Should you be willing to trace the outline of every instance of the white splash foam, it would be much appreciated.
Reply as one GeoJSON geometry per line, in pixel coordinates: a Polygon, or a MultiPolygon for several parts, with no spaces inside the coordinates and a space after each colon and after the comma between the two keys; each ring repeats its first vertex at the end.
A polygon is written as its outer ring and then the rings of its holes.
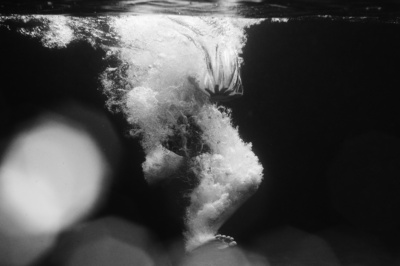
{"type": "Polygon", "coordinates": [[[187,250],[191,250],[213,239],[219,228],[240,205],[256,190],[262,179],[263,168],[251,148],[251,144],[245,143],[240,139],[237,128],[231,125],[230,111],[218,107],[210,101],[209,94],[205,89],[213,90],[215,85],[233,90],[240,80],[239,68],[243,60],[240,55],[246,41],[245,28],[260,23],[262,19],[247,19],[220,17],[151,16],[125,16],[100,18],[81,18],[61,16],[41,16],[19,17],[28,21],[35,18],[48,27],[38,27],[28,30],[21,29],[21,33],[34,37],[41,38],[44,46],[51,48],[65,47],[73,40],[84,40],[107,51],[107,60],[118,62],[102,73],[101,78],[104,90],[109,97],[109,106],[116,106],[125,113],[128,121],[133,127],[133,135],[141,137],[141,142],[146,154],[146,160],[143,164],[144,175],[150,183],[173,176],[175,171],[185,164],[195,176],[193,182],[199,184],[190,194],[191,202],[185,218],[187,232],[185,232],[187,250]]]}

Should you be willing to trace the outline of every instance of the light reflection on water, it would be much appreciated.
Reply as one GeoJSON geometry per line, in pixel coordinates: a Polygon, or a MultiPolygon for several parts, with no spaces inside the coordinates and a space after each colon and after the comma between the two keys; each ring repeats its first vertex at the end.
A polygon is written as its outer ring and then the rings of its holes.
{"type": "Polygon", "coordinates": [[[42,1],[0,1],[0,14],[54,14],[93,15],[103,14],[114,15],[123,13],[136,14],[164,14],[198,16],[235,16],[253,18],[282,17],[297,17],[326,15],[338,17],[367,17],[382,18],[386,20],[399,17],[400,11],[400,4],[393,1],[384,1],[386,2],[372,0],[366,1],[321,1],[313,0],[281,1],[277,0],[273,1],[257,0],[210,0],[206,1],[196,0],[165,0],[161,1],[153,0],[143,0],[107,1],[102,0],[80,1],[63,0],[57,1],[42,1]]]}

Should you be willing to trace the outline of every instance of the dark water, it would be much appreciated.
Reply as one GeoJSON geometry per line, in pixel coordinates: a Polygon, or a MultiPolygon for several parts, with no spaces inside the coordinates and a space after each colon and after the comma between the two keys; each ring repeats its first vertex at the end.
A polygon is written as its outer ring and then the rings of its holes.
{"type": "MultiPolygon", "coordinates": [[[[243,97],[225,104],[233,110],[233,119],[245,141],[252,142],[254,150],[265,168],[265,179],[259,190],[221,229],[222,233],[234,236],[241,246],[266,257],[271,265],[349,265],[354,262],[363,265],[398,265],[400,250],[398,242],[400,233],[400,109],[398,94],[400,86],[400,26],[395,22],[399,7],[395,2],[357,4],[304,2],[295,0],[294,3],[243,3],[243,14],[250,17],[279,16],[285,17],[309,15],[338,15],[337,19],[327,18],[305,18],[284,23],[265,22],[248,30],[248,39],[243,56],[242,80],[245,92],[243,97]],[[343,14],[371,17],[353,20],[342,18],[343,14]],[[306,264],[311,260],[317,264],[306,264]]],[[[102,124],[89,123],[75,111],[66,111],[59,107],[71,103],[96,110],[110,121],[121,144],[121,157],[108,193],[102,204],[89,221],[95,221],[103,217],[114,216],[145,226],[166,246],[182,235],[181,212],[174,196],[175,191],[171,186],[149,187],[142,177],[143,153],[137,140],[128,137],[129,127],[122,115],[111,114],[105,106],[106,98],[101,92],[98,76],[107,66],[103,60],[104,52],[82,42],[74,42],[66,49],[45,49],[38,41],[0,27],[0,121],[0,156],[20,127],[46,111],[57,112],[85,123],[105,152],[112,149],[107,141],[107,136],[100,134],[102,124]]],[[[133,4],[128,1],[121,5],[106,1],[84,4],[79,1],[20,3],[2,1],[0,13],[62,13],[129,12],[133,4]]],[[[213,3],[195,3],[195,9],[168,7],[167,13],[213,13],[212,8],[207,11],[198,11],[199,6],[212,6],[213,3]]],[[[39,263],[51,264],[67,245],[62,242],[39,263]]],[[[155,2],[148,9],[164,12],[166,3],[155,2]]],[[[75,239],[66,235],[66,244],[75,239]]]]}

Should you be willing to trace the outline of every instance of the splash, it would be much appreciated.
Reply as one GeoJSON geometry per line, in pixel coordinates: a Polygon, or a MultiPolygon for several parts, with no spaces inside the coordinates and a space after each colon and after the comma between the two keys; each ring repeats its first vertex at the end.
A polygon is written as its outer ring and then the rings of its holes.
{"type": "MultiPolygon", "coordinates": [[[[185,170],[195,188],[189,191],[190,202],[186,210],[185,225],[186,250],[190,251],[209,241],[216,240],[216,235],[220,227],[241,204],[256,191],[263,177],[263,169],[250,144],[242,141],[236,128],[232,124],[230,110],[217,105],[214,101],[222,101],[243,94],[240,73],[240,67],[243,61],[240,55],[246,41],[245,28],[262,21],[252,19],[170,16],[129,16],[89,18],[61,17],[57,16],[49,17],[31,17],[47,22],[47,27],[33,28],[36,37],[40,37],[45,46],[61,48],[67,46],[69,40],[85,40],[107,51],[107,58],[111,65],[100,75],[104,91],[109,96],[108,105],[111,110],[123,112],[132,127],[132,135],[140,137],[142,146],[146,154],[143,170],[146,180],[151,184],[167,178],[179,178],[178,171],[185,170]]],[[[29,34],[29,30],[21,33],[29,34]]]]}

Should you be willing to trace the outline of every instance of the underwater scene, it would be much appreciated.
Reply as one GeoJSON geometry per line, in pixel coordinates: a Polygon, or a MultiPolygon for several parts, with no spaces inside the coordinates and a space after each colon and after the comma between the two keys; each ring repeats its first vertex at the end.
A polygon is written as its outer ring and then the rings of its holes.
{"type": "Polygon", "coordinates": [[[0,2],[0,266],[57,265],[73,266],[90,265],[214,265],[282,266],[313,265],[347,266],[364,265],[400,265],[400,120],[400,105],[397,91],[400,87],[400,44],[399,5],[395,3],[323,1],[262,2],[258,1],[65,1],[0,2]]]}

